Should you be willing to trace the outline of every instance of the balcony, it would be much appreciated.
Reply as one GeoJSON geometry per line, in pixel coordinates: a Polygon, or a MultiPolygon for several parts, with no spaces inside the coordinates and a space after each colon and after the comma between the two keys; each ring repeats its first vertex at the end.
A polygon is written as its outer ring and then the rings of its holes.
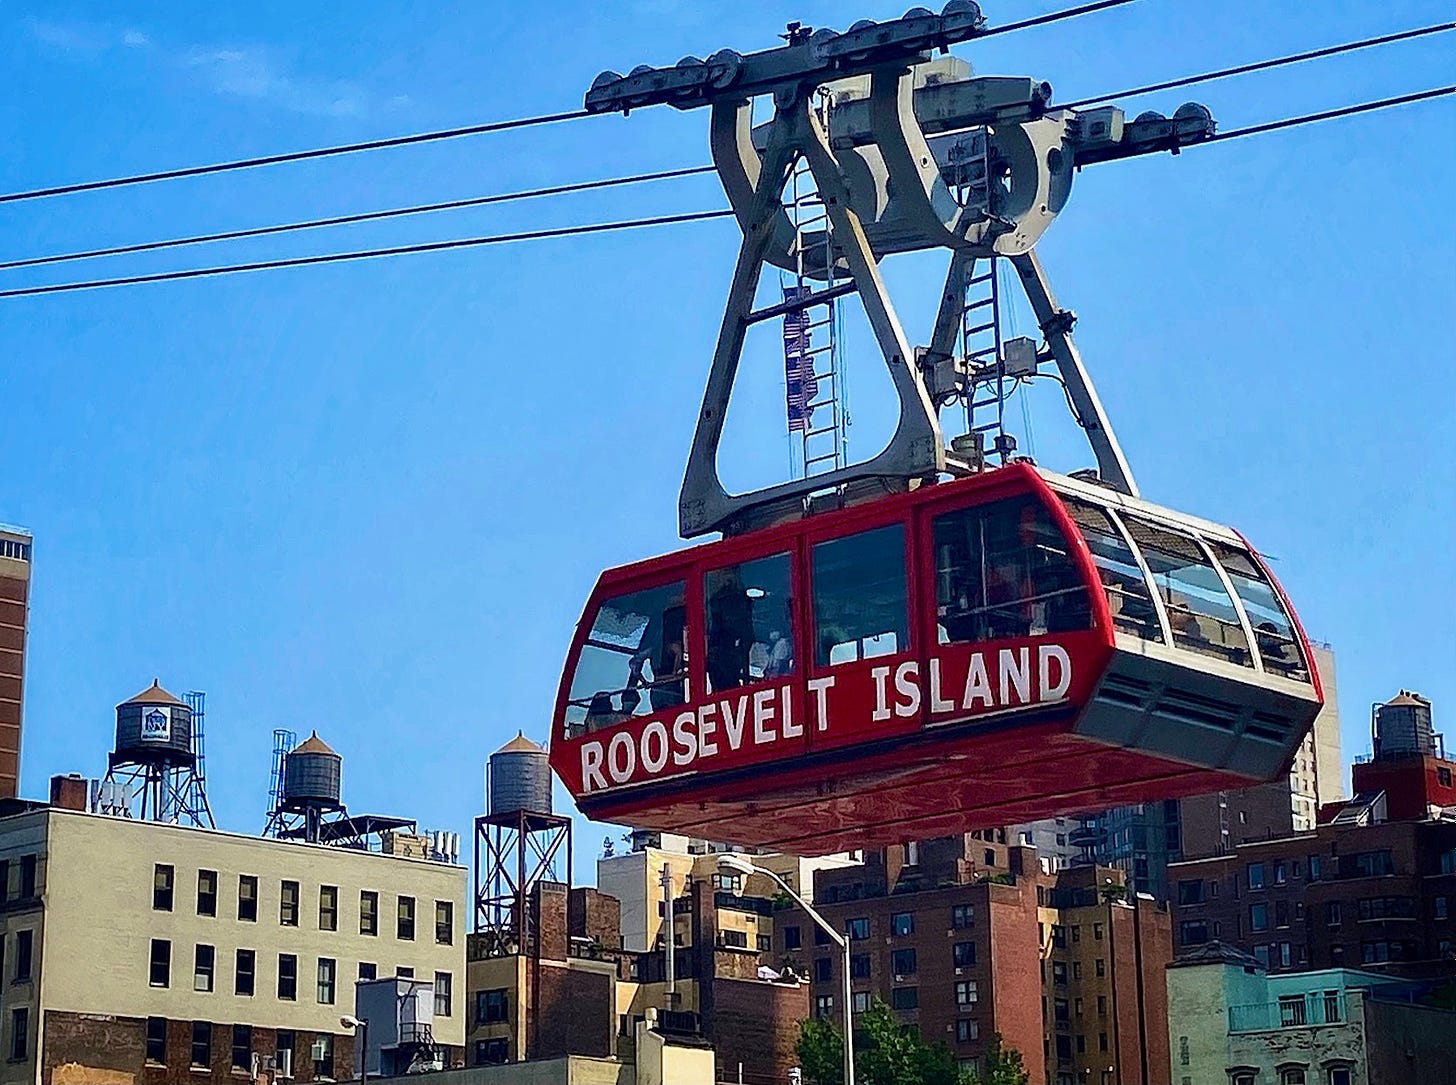
{"type": "Polygon", "coordinates": [[[1337,990],[1287,998],[1274,1002],[1229,1007],[1229,1033],[1254,1032],[1344,1024],[1348,1019],[1346,1001],[1347,995],[1337,990]]]}

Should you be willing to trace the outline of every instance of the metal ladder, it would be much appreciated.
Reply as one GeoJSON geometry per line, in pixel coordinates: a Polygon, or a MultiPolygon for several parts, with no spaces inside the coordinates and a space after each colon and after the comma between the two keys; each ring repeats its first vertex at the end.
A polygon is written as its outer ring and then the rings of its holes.
{"type": "MultiPolygon", "coordinates": [[[[801,159],[791,174],[788,213],[796,232],[796,268],[793,287],[785,289],[785,297],[806,297],[812,292],[820,293],[825,315],[814,320],[805,308],[784,315],[785,360],[789,358],[791,328],[803,363],[805,414],[796,450],[793,446],[794,431],[791,427],[791,472],[806,478],[846,466],[848,417],[841,350],[841,331],[836,278],[830,220],[823,200],[814,186],[806,162],[801,159]],[[824,331],[825,341],[816,347],[812,343],[815,331],[824,331]],[[814,422],[813,412],[827,413],[827,421],[814,422]],[[816,282],[821,284],[816,292],[811,285],[816,282]]],[[[821,111],[827,123],[827,104],[821,111]]]]}
{"type": "Polygon", "coordinates": [[[967,432],[981,437],[983,449],[986,435],[992,436],[988,452],[998,454],[1003,464],[1015,446],[1015,441],[1005,433],[1005,408],[1007,396],[1016,387],[1013,380],[1008,388],[1003,349],[1001,296],[998,281],[998,257],[974,264],[967,280],[966,301],[962,314],[960,336],[967,377],[964,399],[967,432]],[[980,267],[987,268],[983,273],[975,274],[980,267]]]}

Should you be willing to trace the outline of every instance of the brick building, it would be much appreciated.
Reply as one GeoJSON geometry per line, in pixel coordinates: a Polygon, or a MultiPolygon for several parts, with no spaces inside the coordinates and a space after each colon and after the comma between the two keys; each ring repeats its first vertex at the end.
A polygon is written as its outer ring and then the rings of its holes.
{"type": "Polygon", "coordinates": [[[1270,840],[1246,842],[1226,855],[1173,865],[1169,874],[1175,888],[1175,943],[1179,954],[1208,941],[1223,941],[1250,953],[1273,972],[1353,966],[1401,975],[1436,975],[1449,968],[1456,936],[1450,912],[1456,898],[1456,764],[1446,759],[1431,725],[1430,702],[1404,691],[1374,712],[1374,758],[1353,767],[1354,799],[1321,807],[1317,829],[1270,840]]]}
{"type": "MultiPolygon", "coordinates": [[[[354,1012],[354,982],[376,975],[412,975],[434,985],[433,1038],[458,1060],[463,1040],[463,937],[456,924],[466,876],[461,867],[336,847],[287,842],[11,801],[9,816],[0,817],[0,950],[5,975],[0,1012],[0,1082],[4,1085],[66,1085],[128,1081],[149,1085],[234,1081],[250,1073],[253,1057],[288,1053],[298,1082],[351,1077],[354,1036],[339,1019],[354,1012]]],[[[53,789],[63,801],[84,800],[85,785],[53,789]]]]}
{"type": "Polygon", "coordinates": [[[1229,855],[1177,864],[1169,870],[1177,891],[1174,906],[1174,942],[1178,954],[1211,940],[1221,940],[1250,953],[1273,972],[1354,966],[1414,977],[1449,969],[1456,930],[1451,911],[1456,902],[1456,820],[1379,821],[1379,805],[1360,803],[1347,812],[1362,815],[1322,825],[1312,833],[1242,845],[1229,855]]]}
{"type": "Polygon", "coordinates": [[[0,524],[0,799],[17,796],[23,697],[24,669],[31,568],[32,540],[29,533],[21,529],[0,524]]]}
{"type": "Polygon", "coordinates": [[[531,947],[502,946],[499,940],[476,933],[467,938],[466,982],[468,1005],[466,1044],[469,1065],[476,1066],[543,1060],[575,1055],[606,1058],[618,1055],[618,981],[631,977],[620,944],[620,911],[617,900],[589,888],[568,889],[564,884],[540,881],[530,887],[526,905],[536,917],[537,943],[531,947]]]}
{"type": "MultiPolygon", "coordinates": [[[[1002,831],[985,831],[867,854],[863,868],[819,872],[816,878],[816,907],[852,938],[851,975],[855,1011],[863,1011],[877,995],[930,1042],[942,1041],[967,1065],[980,1056],[994,1033],[1021,1053],[1033,1082],[1066,1085],[1167,1081],[1164,975],[1171,944],[1168,913],[1149,898],[1128,893],[1120,870],[1092,867],[1047,873],[1032,848],[1006,844],[1002,831]]],[[[814,1013],[834,1017],[840,984],[838,951],[802,915],[775,923],[775,950],[784,964],[810,971],[814,1013]]]]}

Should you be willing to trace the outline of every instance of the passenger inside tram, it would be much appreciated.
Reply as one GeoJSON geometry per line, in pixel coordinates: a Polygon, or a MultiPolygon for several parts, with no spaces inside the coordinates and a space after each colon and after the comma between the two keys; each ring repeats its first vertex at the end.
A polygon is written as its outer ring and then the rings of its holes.
{"type": "Polygon", "coordinates": [[[724,690],[790,673],[794,664],[790,614],[790,558],[786,552],[708,572],[703,582],[706,607],[707,671],[711,690],[724,690]]]}
{"type": "Polygon", "coordinates": [[[937,516],[933,528],[937,561],[937,609],[941,642],[975,641],[1034,636],[1088,628],[1091,619],[1085,591],[1068,555],[1066,543],[1044,508],[1034,501],[1019,498],[937,516]]]}
{"type": "Polygon", "coordinates": [[[688,659],[685,642],[686,609],[680,594],[660,611],[650,617],[637,652],[630,659],[629,691],[645,685],[653,711],[659,711],[683,703],[685,699],[685,683],[688,659]],[[644,677],[644,665],[650,665],[651,677],[644,677]]]}

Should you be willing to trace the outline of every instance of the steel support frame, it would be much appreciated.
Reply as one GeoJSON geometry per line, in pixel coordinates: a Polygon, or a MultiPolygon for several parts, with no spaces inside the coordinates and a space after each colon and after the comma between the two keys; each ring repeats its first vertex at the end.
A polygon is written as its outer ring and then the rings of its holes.
{"type": "Polygon", "coordinates": [[[1100,481],[1131,497],[1140,497],[1132,472],[1071,335],[1071,331],[1075,318],[1071,312],[1059,308],[1035,250],[1007,257],[1017,272],[1041,330],[1056,364],[1079,424],[1084,430],[1097,462],[1100,481]]]}
{"type": "MultiPolygon", "coordinates": [[[[678,501],[680,529],[684,539],[733,527],[734,521],[753,509],[805,502],[810,495],[869,478],[933,478],[947,467],[937,414],[913,361],[913,354],[878,271],[876,259],[852,202],[842,171],[812,105],[813,86],[798,86],[780,93],[766,148],[747,176],[753,183],[751,203],[736,201],[744,233],[678,501]],[[844,258],[899,397],[901,414],[887,447],[867,461],[741,495],[730,495],[722,483],[716,462],[729,400],[753,313],[754,298],[771,243],[784,237],[783,189],[798,158],[806,159],[829,216],[835,247],[844,258]]],[[[738,174],[753,149],[742,144],[751,127],[750,101],[713,104],[714,157],[721,163],[732,160],[734,168],[719,168],[725,178],[738,174]]],[[[907,68],[901,78],[913,79],[907,68]]]]}

